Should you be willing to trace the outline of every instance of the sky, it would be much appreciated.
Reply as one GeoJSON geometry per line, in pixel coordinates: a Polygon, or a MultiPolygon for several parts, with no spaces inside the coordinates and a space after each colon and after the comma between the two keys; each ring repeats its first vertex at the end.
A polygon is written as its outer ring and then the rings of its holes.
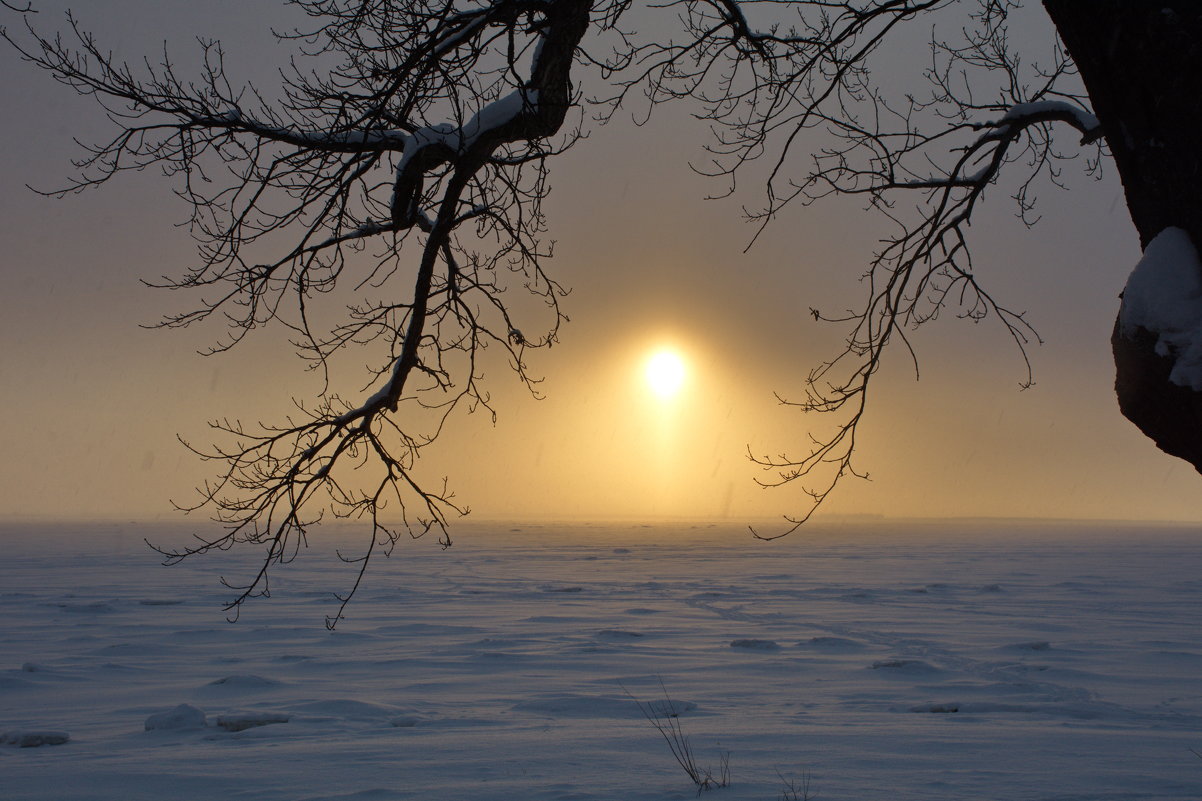
{"type": "MultiPolygon", "coordinates": [[[[705,200],[719,188],[691,170],[707,131],[681,111],[666,110],[639,128],[624,118],[596,131],[552,166],[549,226],[557,245],[550,269],[571,291],[560,345],[532,359],[544,399],[536,400],[498,364],[486,376],[499,420],[477,415],[458,419],[420,468],[428,479],[447,476],[459,499],[481,519],[674,517],[749,520],[805,511],[800,487],[760,490],[748,453],[798,452],[825,422],[778,405],[773,393],[797,398],[812,365],[837,353],[842,331],[811,319],[810,306],[835,312],[861,303],[861,276],[880,230],[879,222],[846,199],[790,209],[744,253],[753,233],[739,211],[760,198],[751,184],[729,200],[705,200]],[[689,369],[682,392],[668,403],[656,398],[641,379],[644,360],[663,345],[683,353],[689,369]]],[[[210,418],[276,419],[319,388],[277,331],[268,330],[221,357],[196,355],[219,336],[217,329],[149,330],[144,327],[185,300],[138,283],[184,270],[195,251],[178,226],[188,211],[162,176],[147,170],[82,195],[50,200],[27,189],[61,187],[79,151],[71,139],[93,140],[108,130],[96,105],[0,51],[0,210],[4,290],[0,296],[0,422],[0,517],[173,518],[169,499],[187,501],[212,468],[185,451],[176,437],[204,443],[210,418]]],[[[1036,385],[1019,390],[1026,373],[1018,351],[998,327],[945,317],[915,334],[922,380],[898,348],[880,375],[861,434],[857,464],[872,480],[845,482],[827,504],[831,514],[1202,520],[1201,479],[1188,464],[1158,452],[1117,410],[1108,342],[1120,291],[1140,252],[1113,169],[1098,183],[1069,164],[1065,191],[1050,186],[1040,193],[1042,222],[1027,231],[1003,192],[994,192],[972,227],[979,273],[1000,299],[1026,311],[1045,341],[1031,351],[1036,385]]],[[[174,53],[194,52],[193,35],[214,35],[227,43],[229,72],[264,79],[285,51],[271,41],[268,30],[287,16],[273,0],[108,0],[79,5],[79,18],[108,47],[131,61],[168,43],[174,53]]],[[[37,3],[42,27],[62,26],[63,1],[37,3]]]]}

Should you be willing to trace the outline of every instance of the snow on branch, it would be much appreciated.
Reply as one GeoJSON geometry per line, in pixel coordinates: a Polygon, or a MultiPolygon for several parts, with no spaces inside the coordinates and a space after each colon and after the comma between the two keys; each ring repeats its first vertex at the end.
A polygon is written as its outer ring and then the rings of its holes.
{"type": "Polygon", "coordinates": [[[1042,100],[1033,102],[1020,103],[1010,107],[998,122],[984,124],[982,127],[990,127],[1000,132],[1043,122],[1051,122],[1058,121],[1070,124],[1082,134],[1080,145],[1092,144],[1103,135],[1102,127],[1096,116],[1078,105],[1060,100],[1042,100]]]}

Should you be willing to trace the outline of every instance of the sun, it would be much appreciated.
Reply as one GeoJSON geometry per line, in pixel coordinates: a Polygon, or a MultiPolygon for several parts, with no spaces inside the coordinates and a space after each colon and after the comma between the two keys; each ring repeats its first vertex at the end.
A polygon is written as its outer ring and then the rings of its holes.
{"type": "Polygon", "coordinates": [[[645,365],[645,377],[648,384],[654,394],[663,400],[678,395],[684,384],[686,375],[686,367],[684,361],[678,353],[669,349],[661,349],[650,356],[645,365]]]}

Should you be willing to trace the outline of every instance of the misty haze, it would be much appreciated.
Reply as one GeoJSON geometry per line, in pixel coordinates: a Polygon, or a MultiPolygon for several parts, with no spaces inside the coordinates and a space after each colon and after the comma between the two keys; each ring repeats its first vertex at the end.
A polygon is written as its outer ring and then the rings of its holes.
{"type": "Polygon", "coordinates": [[[1202,8],[1191,2],[948,0],[637,3],[595,0],[0,0],[1,189],[0,423],[0,798],[4,801],[272,800],[721,801],[1192,801],[1202,796],[1202,482],[1202,166],[1199,162],[1202,8]]]}

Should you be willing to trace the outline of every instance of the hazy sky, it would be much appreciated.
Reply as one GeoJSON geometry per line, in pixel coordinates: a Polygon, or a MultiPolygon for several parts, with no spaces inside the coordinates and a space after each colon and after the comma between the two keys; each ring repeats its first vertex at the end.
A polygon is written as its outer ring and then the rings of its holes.
{"type": "MultiPolygon", "coordinates": [[[[642,129],[620,121],[598,131],[552,167],[551,234],[557,243],[552,272],[572,289],[562,344],[532,361],[547,399],[535,401],[497,364],[487,374],[500,419],[462,418],[423,467],[428,477],[448,475],[460,498],[481,518],[592,516],[763,517],[805,508],[799,490],[760,491],[745,452],[797,451],[823,422],[777,406],[772,391],[797,396],[812,365],[836,352],[842,332],[809,317],[810,306],[836,311],[861,303],[860,276],[880,228],[852,202],[791,209],[744,255],[751,229],[740,220],[739,205],[759,200],[752,185],[733,201],[703,201],[717,187],[689,171],[706,131],[680,114],[664,113],[642,129]],[[640,380],[641,362],[660,343],[674,343],[691,361],[688,384],[671,409],[657,403],[640,380]]],[[[205,359],[194,353],[218,337],[218,330],[148,331],[139,327],[185,301],[137,282],[185,269],[193,255],[192,241],[175,226],[188,211],[161,176],[147,172],[65,200],[45,199],[24,188],[60,186],[77,151],[70,138],[95,139],[107,130],[97,108],[5,52],[0,55],[0,157],[4,287],[0,294],[0,444],[0,515],[147,517],[171,514],[168,498],[185,498],[209,471],[174,440],[177,434],[203,443],[209,418],[278,419],[293,397],[309,398],[317,387],[277,333],[268,332],[230,354],[205,359]]],[[[1000,328],[945,317],[916,336],[923,372],[919,383],[900,349],[878,379],[857,462],[873,481],[846,483],[828,508],[839,513],[1202,519],[1202,479],[1185,463],[1162,454],[1118,413],[1108,341],[1120,290],[1139,253],[1115,174],[1095,183],[1067,167],[1068,193],[1049,187],[1040,193],[1043,222],[1030,232],[1018,224],[1004,192],[993,192],[974,227],[978,271],[997,297],[1027,312],[1047,343],[1031,350],[1037,384],[1021,392],[1022,360],[1000,328]]],[[[269,0],[94,0],[77,6],[81,20],[124,58],[157,51],[165,39],[187,54],[194,33],[228,40],[230,71],[259,75],[284,52],[267,44],[266,28],[282,16],[269,0]]],[[[40,26],[58,26],[66,2],[38,3],[40,26]]]]}

